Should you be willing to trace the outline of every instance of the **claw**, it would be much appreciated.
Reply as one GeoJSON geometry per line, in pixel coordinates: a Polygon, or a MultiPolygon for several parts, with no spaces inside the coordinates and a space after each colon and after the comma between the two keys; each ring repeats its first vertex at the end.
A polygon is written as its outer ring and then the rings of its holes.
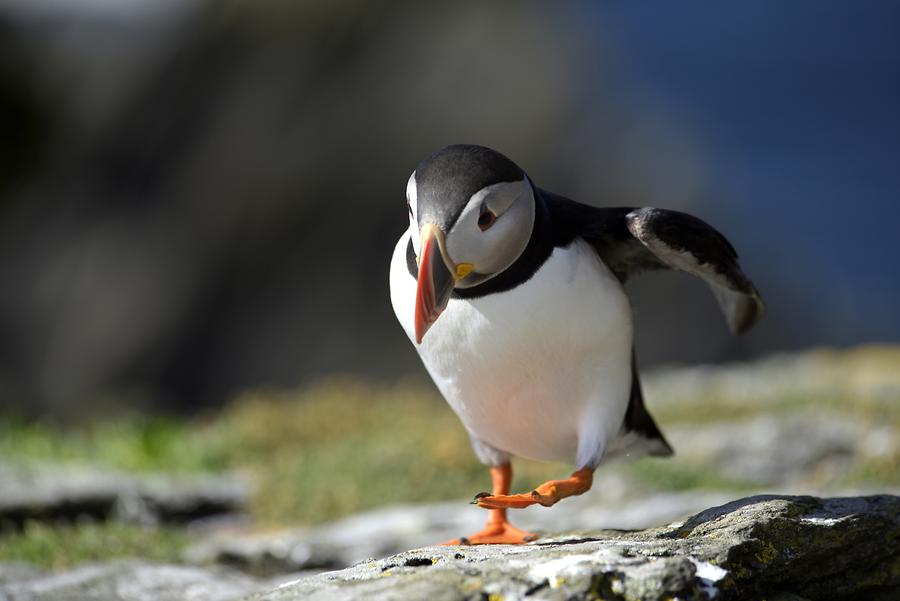
{"type": "Polygon", "coordinates": [[[479,500],[491,496],[491,493],[485,492],[480,492],[475,495],[473,499],[470,503],[471,504],[477,505],[479,500]]]}

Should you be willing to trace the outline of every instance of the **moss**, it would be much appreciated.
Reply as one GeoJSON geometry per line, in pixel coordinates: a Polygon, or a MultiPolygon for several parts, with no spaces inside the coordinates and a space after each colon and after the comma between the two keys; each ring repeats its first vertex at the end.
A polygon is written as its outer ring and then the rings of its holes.
{"type": "Polygon", "coordinates": [[[624,576],[614,572],[610,574],[606,573],[596,574],[591,580],[590,586],[586,594],[589,599],[593,599],[597,601],[624,601],[625,597],[624,595],[625,589],[624,576]]]}
{"type": "Polygon", "coordinates": [[[762,564],[767,564],[772,562],[779,558],[780,556],[779,552],[771,542],[765,542],[762,549],[757,552],[754,556],[757,561],[762,564]]]}

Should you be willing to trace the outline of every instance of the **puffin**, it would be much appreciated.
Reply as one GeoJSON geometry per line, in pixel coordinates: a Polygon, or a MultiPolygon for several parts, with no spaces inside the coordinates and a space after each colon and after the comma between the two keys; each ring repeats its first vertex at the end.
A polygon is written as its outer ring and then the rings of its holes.
{"type": "Polygon", "coordinates": [[[597,466],[614,457],[668,456],[674,452],[644,405],[634,349],[632,308],[623,285],[638,272],[662,269],[682,270],[703,279],[712,290],[733,334],[743,334],[759,320],[766,308],[756,288],[741,269],[735,249],[721,233],[694,215],[658,208],[600,207],[583,204],[538,187],[516,163],[497,151],[479,145],[452,145],[433,152],[417,165],[405,186],[409,226],[394,247],[390,268],[390,292],[393,311],[437,388],[468,431],[475,454],[490,470],[493,491],[478,493],[472,502],[489,511],[485,529],[445,544],[522,544],[538,537],[509,523],[507,510],[537,505],[552,506],[562,499],[589,491],[597,466]],[[576,469],[568,478],[548,481],[526,493],[510,494],[511,457],[569,463],[576,469]]]}

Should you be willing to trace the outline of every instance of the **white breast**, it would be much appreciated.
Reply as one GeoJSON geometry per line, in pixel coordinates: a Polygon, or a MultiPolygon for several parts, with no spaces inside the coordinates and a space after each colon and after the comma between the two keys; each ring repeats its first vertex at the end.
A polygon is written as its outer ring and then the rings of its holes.
{"type": "MultiPolygon", "coordinates": [[[[587,243],[579,239],[567,247],[557,248],[530,280],[512,290],[475,299],[453,299],[417,348],[423,362],[442,394],[474,437],[510,454],[533,459],[565,461],[580,465],[597,465],[606,445],[619,433],[630,393],[632,333],[630,305],[620,284],[587,243]]],[[[391,291],[393,308],[409,339],[414,342],[414,305],[416,284],[405,265],[409,232],[402,236],[395,249],[391,267],[391,291]]]]}

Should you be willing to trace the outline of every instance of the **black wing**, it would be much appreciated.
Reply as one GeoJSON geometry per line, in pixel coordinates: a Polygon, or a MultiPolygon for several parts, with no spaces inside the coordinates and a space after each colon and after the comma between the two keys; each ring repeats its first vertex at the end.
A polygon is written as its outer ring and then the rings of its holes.
{"type": "Polygon", "coordinates": [[[725,315],[731,331],[736,334],[744,333],[756,323],[765,311],[765,305],[753,284],[744,274],[739,266],[737,252],[722,234],[698,218],[682,212],[652,208],[598,208],[585,205],[548,193],[544,194],[556,228],[587,240],[596,250],[604,262],[623,283],[634,274],[647,269],[674,269],[688,272],[701,278],[709,285],[725,315]]]}

